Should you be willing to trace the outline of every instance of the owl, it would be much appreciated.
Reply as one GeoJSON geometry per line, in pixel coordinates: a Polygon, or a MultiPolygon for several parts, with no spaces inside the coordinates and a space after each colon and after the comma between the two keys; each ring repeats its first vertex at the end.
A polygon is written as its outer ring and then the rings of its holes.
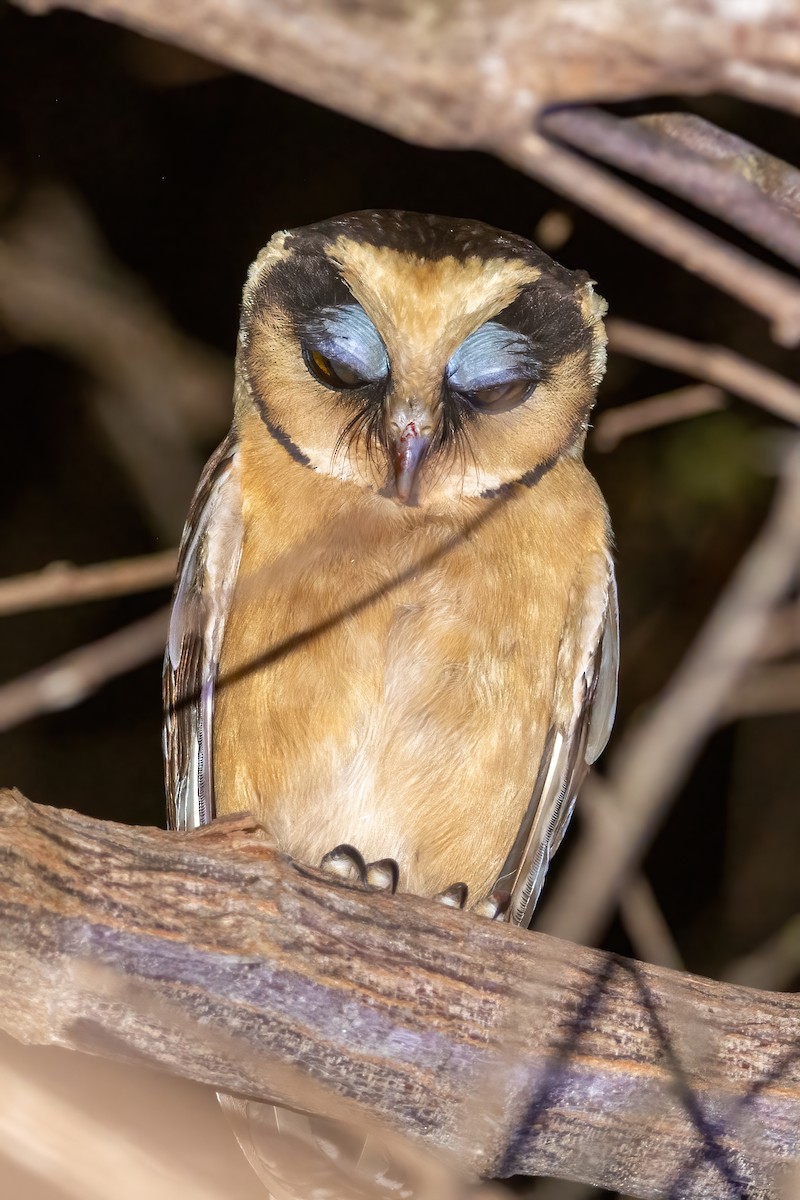
{"type": "MultiPolygon", "coordinates": [[[[616,705],[618,623],[608,517],[602,495],[581,461],[587,423],[605,361],[604,304],[584,273],[565,270],[524,238],[472,221],[384,210],[351,214],[274,236],[253,263],[244,289],[231,431],[209,462],[197,488],[183,539],[165,663],[165,753],[170,825],[187,830],[232,811],[252,811],[282,851],[360,886],[409,891],[520,924],[529,922],[552,855],[564,834],[582,777],[607,742],[616,705]]],[[[412,1196],[383,1151],[302,1113],[226,1098],[248,1158],[276,1196],[412,1196]]]]}
{"type": "Polygon", "coordinates": [[[250,810],[286,854],[363,884],[408,891],[521,924],[528,923],[586,770],[608,740],[616,704],[618,618],[607,509],[581,458],[588,420],[605,361],[604,303],[584,273],[568,271],[520,236],[473,221],[395,211],[349,214],[273,236],[251,267],[244,292],[237,356],[232,429],[203,471],[184,533],[165,664],[165,753],[170,825],[187,830],[228,812],[250,810]]]}

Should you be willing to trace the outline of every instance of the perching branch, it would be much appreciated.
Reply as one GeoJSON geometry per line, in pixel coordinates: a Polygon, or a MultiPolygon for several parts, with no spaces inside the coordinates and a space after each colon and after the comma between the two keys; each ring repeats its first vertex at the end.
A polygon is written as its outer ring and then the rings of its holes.
{"type": "Polygon", "coordinates": [[[443,908],[414,897],[370,894],[332,883],[272,850],[250,818],[233,819],[188,835],[132,828],[33,805],[17,793],[3,792],[0,806],[0,1025],[17,1038],[163,1066],[171,1072],[252,1097],[306,1105],[339,1117],[358,1107],[482,1174],[557,1174],[653,1198],[779,1197],[779,1174],[800,1152],[800,998],[749,990],[647,966],[443,908]]]}

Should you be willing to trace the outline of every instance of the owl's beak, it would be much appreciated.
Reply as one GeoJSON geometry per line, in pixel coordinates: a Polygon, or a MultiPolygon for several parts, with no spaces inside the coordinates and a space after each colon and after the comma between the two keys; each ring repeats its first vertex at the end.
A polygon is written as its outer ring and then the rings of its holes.
{"type": "Polygon", "coordinates": [[[396,493],[401,502],[406,503],[411,495],[419,468],[430,444],[430,432],[423,430],[417,420],[410,420],[395,435],[392,440],[396,493]]]}

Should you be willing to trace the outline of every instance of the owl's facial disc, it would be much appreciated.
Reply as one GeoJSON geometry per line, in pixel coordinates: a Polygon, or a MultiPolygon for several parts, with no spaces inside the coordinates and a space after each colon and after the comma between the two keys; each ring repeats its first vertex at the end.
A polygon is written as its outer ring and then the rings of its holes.
{"type": "Polygon", "coordinates": [[[320,383],[335,392],[350,393],[346,398],[357,410],[347,430],[365,430],[385,449],[397,499],[405,505],[416,495],[417,478],[433,447],[439,451],[454,439],[464,422],[480,413],[505,413],[528,400],[540,374],[531,342],[522,333],[495,320],[486,321],[457,347],[450,357],[438,382],[411,395],[401,379],[393,382],[388,351],[374,324],[359,303],[326,306],[305,321],[301,336],[302,353],[308,371],[320,383]]]}
{"type": "Polygon", "coordinates": [[[494,495],[498,487],[524,479],[563,453],[579,453],[604,360],[603,304],[584,275],[565,270],[524,239],[471,222],[406,213],[353,214],[275,236],[257,259],[245,290],[239,362],[243,383],[236,400],[239,412],[254,404],[268,432],[301,466],[404,504],[435,505],[494,495]]]}

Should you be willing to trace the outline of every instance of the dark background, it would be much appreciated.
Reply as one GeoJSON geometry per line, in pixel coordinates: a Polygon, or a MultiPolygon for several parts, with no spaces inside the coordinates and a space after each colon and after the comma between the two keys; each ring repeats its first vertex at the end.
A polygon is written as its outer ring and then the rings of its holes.
{"type": "MultiPolygon", "coordinates": [[[[795,378],[796,356],[773,345],[761,318],[487,155],[416,148],[258,82],[123,31],[70,14],[31,19],[0,3],[0,243],[43,185],[64,189],[83,206],[114,259],[151,295],[179,329],[230,359],[235,345],[240,292],[247,266],[274,230],[361,208],[394,207],[476,217],[532,238],[542,217],[556,209],[572,221],[572,234],[554,254],[568,266],[588,268],[614,314],[729,346],[795,378]]],[[[607,496],[616,532],[623,629],[620,729],[654,697],[669,676],[764,517],[772,491],[775,442],[783,427],[765,413],[732,398],[727,410],[629,439],[610,455],[587,449],[587,460],[607,496]]],[[[710,974],[754,947],[800,908],[798,721],[791,715],[764,716],[726,726],[713,738],[676,803],[647,860],[648,873],[689,967],[710,974]]],[[[0,312],[0,374],[3,465],[0,573],[11,576],[60,560],[88,563],[138,554],[172,544],[180,531],[151,520],[89,403],[86,371],[68,351],[22,342],[4,326],[0,312]]],[[[18,786],[34,800],[136,824],[163,822],[159,662],[119,678],[74,710],[38,718],[0,738],[0,783],[18,786]]],[[[0,670],[5,681],[147,613],[167,599],[166,592],[0,619],[0,670]]],[[[784,159],[797,153],[796,122],[781,113],[718,97],[691,103],[665,97],[638,110],[692,108],[784,159]]],[[[599,398],[599,411],[688,382],[680,376],[613,355],[599,398]]],[[[198,465],[225,431],[224,420],[196,442],[198,465]]],[[[624,932],[615,925],[607,944],[627,950],[624,932]]]]}

